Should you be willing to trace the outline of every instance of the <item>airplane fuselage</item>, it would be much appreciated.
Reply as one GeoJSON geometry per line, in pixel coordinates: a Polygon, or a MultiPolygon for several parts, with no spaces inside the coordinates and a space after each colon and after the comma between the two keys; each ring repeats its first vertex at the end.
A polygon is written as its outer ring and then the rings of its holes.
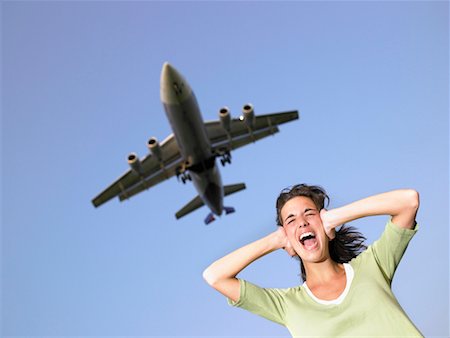
{"type": "Polygon", "coordinates": [[[168,119],[172,129],[182,156],[184,160],[184,166],[183,170],[189,169],[189,174],[200,197],[215,215],[221,215],[223,210],[223,187],[220,172],[216,166],[215,157],[212,152],[210,143],[195,95],[186,80],[172,67],[168,63],[164,64],[161,76],[161,99],[168,119]]]}
{"type": "Polygon", "coordinates": [[[239,183],[223,185],[216,158],[220,158],[220,162],[223,166],[227,163],[231,163],[231,151],[274,134],[278,132],[278,125],[297,119],[299,115],[297,110],[266,114],[255,116],[252,104],[245,104],[242,109],[242,116],[233,119],[228,108],[223,106],[219,111],[219,120],[204,122],[195,95],[185,78],[174,68],[169,64],[165,62],[161,74],[160,91],[162,103],[173,132],[160,143],[155,137],[151,137],[146,144],[150,152],[141,159],[134,151],[127,156],[127,161],[130,168],[109,186],[92,199],[93,206],[97,207],[116,197],[123,201],[168,179],[175,176],[184,183],[188,180],[192,181],[198,194],[174,214],[178,219],[205,205],[211,210],[204,220],[207,225],[215,219],[214,215],[229,214],[236,210],[231,206],[224,206],[224,197],[242,190],[246,188],[245,183],[239,183]]]}

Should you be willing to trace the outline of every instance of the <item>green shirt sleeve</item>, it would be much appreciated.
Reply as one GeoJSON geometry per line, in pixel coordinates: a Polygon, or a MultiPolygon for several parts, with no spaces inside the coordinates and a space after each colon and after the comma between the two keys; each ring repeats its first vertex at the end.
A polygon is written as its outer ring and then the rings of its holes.
{"type": "Polygon", "coordinates": [[[262,288],[245,280],[239,279],[240,285],[240,297],[238,301],[234,302],[228,298],[228,302],[230,305],[242,308],[258,315],[282,325],[285,325],[285,308],[284,293],[283,289],[262,288]]]}
{"type": "Polygon", "coordinates": [[[413,229],[408,229],[402,228],[393,223],[389,220],[383,233],[380,238],[371,245],[371,249],[375,259],[386,280],[391,283],[396,269],[410,241],[417,231],[418,229],[417,223],[413,229]]]}

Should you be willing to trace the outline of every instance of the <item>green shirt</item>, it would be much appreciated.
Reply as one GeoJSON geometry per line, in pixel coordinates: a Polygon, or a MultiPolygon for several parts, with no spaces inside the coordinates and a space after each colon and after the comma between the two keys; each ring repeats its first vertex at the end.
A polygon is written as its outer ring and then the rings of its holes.
{"type": "Polygon", "coordinates": [[[340,304],[324,305],[317,302],[308,295],[303,286],[284,289],[275,289],[261,288],[244,280],[240,280],[240,299],[236,302],[228,301],[232,305],[237,306],[264,317],[287,327],[293,337],[319,336],[323,337],[346,336],[362,337],[371,336],[412,337],[422,336],[403,310],[393,294],[391,288],[391,283],[396,269],[411,239],[417,231],[417,226],[414,230],[400,228],[389,221],[381,237],[358,256],[349,262],[354,271],[354,277],[347,295],[340,304]]]}

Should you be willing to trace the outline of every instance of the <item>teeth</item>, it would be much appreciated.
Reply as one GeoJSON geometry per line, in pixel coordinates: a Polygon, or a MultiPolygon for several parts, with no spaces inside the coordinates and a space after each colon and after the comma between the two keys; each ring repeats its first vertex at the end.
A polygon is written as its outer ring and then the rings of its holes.
{"type": "Polygon", "coordinates": [[[300,237],[300,241],[301,241],[308,236],[311,236],[315,237],[314,233],[312,232],[305,232],[307,233],[303,233],[300,237]]]}

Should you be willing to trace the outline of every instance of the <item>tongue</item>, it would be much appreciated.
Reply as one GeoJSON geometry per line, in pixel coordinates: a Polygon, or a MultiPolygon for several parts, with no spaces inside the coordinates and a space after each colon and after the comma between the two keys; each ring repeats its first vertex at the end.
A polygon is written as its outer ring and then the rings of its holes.
{"type": "Polygon", "coordinates": [[[304,240],[303,244],[306,249],[308,250],[315,246],[316,242],[317,242],[315,238],[310,238],[312,239],[308,239],[304,240]]]}

